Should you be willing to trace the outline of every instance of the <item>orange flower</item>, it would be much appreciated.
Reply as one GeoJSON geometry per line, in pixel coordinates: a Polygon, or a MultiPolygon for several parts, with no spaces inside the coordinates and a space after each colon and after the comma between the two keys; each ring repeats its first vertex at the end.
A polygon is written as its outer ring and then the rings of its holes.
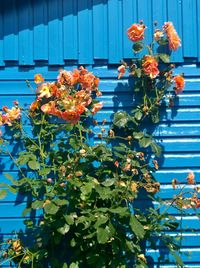
{"type": "Polygon", "coordinates": [[[29,109],[31,109],[29,110],[33,112],[39,108],[39,102],[40,101],[36,100],[32,102],[29,109]]]}
{"type": "Polygon", "coordinates": [[[34,77],[34,82],[37,84],[44,82],[44,79],[41,74],[36,74],[34,77]]]}
{"type": "Polygon", "coordinates": [[[192,172],[190,172],[187,177],[187,180],[188,184],[195,184],[196,183],[194,179],[195,177],[194,173],[192,172]]]}
{"type": "Polygon", "coordinates": [[[173,79],[175,82],[175,93],[177,94],[182,92],[185,85],[185,83],[184,78],[180,75],[178,75],[173,78],[173,79]]]}
{"type": "Polygon", "coordinates": [[[127,34],[128,36],[131,41],[136,42],[144,39],[144,32],[145,28],[146,28],[144,24],[135,24],[137,23],[133,24],[129,29],[128,27],[127,34]]]}
{"type": "Polygon", "coordinates": [[[125,73],[126,68],[125,65],[121,65],[118,67],[118,71],[119,75],[118,73],[118,79],[120,79],[125,73]]]}
{"type": "Polygon", "coordinates": [[[166,22],[163,27],[163,28],[166,33],[168,40],[169,44],[169,48],[172,50],[177,50],[180,45],[181,47],[181,41],[172,23],[170,22],[166,22]]]}
{"type": "Polygon", "coordinates": [[[151,79],[152,77],[152,79],[156,77],[159,73],[158,66],[158,64],[154,57],[149,55],[147,55],[143,57],[143,65],[142,63],[143,70],[145,74],[150,76],[151,79]]]}
{"type": "Polygon", "coordinates": [[[54,115],[56,112],[55,102],[53,101],[51,101],[47,103],[42,105],[41,108],[41,110],[45,113],[54,115]]]}
{"type": "Polygon", "coordinates": [[[74,84],[74,77],[72,72],[71,71],[61,70],[60,69],[60,73],[57,78],[57,79],[60,84],[66,84],[70,86],[73,86],[74,84]]]}
{"type": "Polygon", "coordinates": [[[74,125],[80,120],[80,114],[76,112],[78,111],[73,110],[67,110],[63,112],[62,113],[62,119],[74,125]]]}
{"type": "Polygon", "coordinates": [[[97,102],[99,103],[94,104],[92,109],[91,112],[93,114],[97,113],[98,111],[102,109],[103,105],[103,103],[101,102],[97,102]]]}

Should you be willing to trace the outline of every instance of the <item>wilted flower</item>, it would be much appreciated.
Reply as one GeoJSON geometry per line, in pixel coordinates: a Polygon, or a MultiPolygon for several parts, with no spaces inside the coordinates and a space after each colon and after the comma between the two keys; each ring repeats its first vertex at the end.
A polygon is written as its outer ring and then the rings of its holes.
{"type": "Polygon", "coordinates": [[[192,171],[188,174],[187,179],[188,184],[195,184],[196,183],[194,179],[195,177],[194,173],[192,171]]]}
{"type": "Polygon", "coordinates": [[[163,31],[162,31],[158,29],[156,29],[154,33],[154,40],[157,41],[161,39],[164,35],[163,31]]]}
{"type": "Polygon", "coordinates": [[[119,75],[118,73],[118,79],[119,79],[123,76],[124,76],[126,69],[125,65],[121,65],[118,67],[118,71],[119,75]]]}

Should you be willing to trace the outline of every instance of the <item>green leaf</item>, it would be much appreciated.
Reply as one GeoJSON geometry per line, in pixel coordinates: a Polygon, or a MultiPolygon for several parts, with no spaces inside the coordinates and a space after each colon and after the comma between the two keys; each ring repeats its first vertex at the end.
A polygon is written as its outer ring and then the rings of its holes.
{"type": "Polygon", "coordinates": [[[170,61],[170,56],[168,54],[160,53],[162,54],[158,54],[160,59],[165,63],[169,63],[170,61]]]}
{"type": "Polygon", "coordinates": [[[64,224],[64,226],[57,229],[57,230],[60,234],[64,235],[69,232],[70,228],[71,227],[67,224],[64,224]]]}
{"type": "Polygon", "coordinates": [[[179,266],[184,267],[184,264],[180,256],[175,252],[171,252],[171,253],[176,261],[178,265],[181,265],[179,266]]]}
{"type": "Polygon", "coordinates": [[[103,224],[104,224],[108,221],[108,217],[103,215],[99,215],[101,216],[98,216],[98,218],[94,226],[96,228],[97,228],[103,224]]]}
{"type": "Polygon", "coordinates": [[[22,216],[25,217],[27,217],[25,216],[31,212],[31,208],[25,208],[22,213],[22,216]]]}
{"type": "Polygon", "coordinates": [[[136,139],[141,139],[144,135],[144,133],[142,132],[133,132],[133,138],[136,139]]]}
{"type": "Polygon", "coordinates": [[[12,184],[17,186],[19,183],[17,180],[13,179],[13,176],[7,173],[3,175],[6,177],[11,183],[12,181],[12,184]]]}
{"type": "Polygon", "coordinates": [[[117,112],[114,116],[113,124],[116,126],[120,128],[125,127],[128,121],[128,116],[126,112],[117,112]]]}
{"type": "Polygon", "coordinates": [[[59,206],[63,206],[68,204],[68,201],[63,199],[58,199],[54,200],[54,203],[59,206]]]}
{"type": "Polygon", "coordinates": [[[157,41],[159,45],[167,45],[168,44],[168,40],[165,38],[161,38],[161,39],[157,41]]]}
{"type": "Polygon", "coordinates": [[[74,262],[70,264],[69,268],[79,268],[79,266],[77,262],[75,264],[74,262]]]}
{"type": "Polygon", "coordinates": [[[59,209],[60,208],[53,203],[48,203],[50,204],[46,204],[44,207],[45,212],[48,214],[49,214],[53,215],[57,213],[59,209]]]}
{"type": "Polygon", "coordinates": [[[51,172],[51,168],[46,168],[44,169],[43,169],[38,172],[40,176],[47,175],[51,172]]]}
{"type": "Polygon", "coordinates": [[[67,223],[67,224],[72,225],[74,224],[74,219],[72,215],[63,215],[64,218],[67,223]]]}
{"type": "Polygon", "coordinates": [[[147,148],[150,144],[151,146],[152,140],[152,139],[147,137],[143,137],[143,138],[139,140],[139,145],[144,148],[147,148]]]}
{"type": "Polygon", "coordinates": [[[144,44],[141,42],[137,42],[133,44],[132,48],[134,53],[138,53],[142,51],[144,47],[144,44]]]}
{"type": "Polygon", "coordinates": [[[31,206],[33,209],[39,209],[43,208],[44,201],[38,200],[37,200],[33,202],[31,206]]]}
{"type": "Polygon", "coordinates": [[[162,151],[161,147],[157,144],[155,143],[157,142],[152,142],[151,144],[151,148],[153,152],[154,152],[157,157],[159,157],[161,155],[162,151]]]}
{"type": "Polygon", "coordinates": [[[6,197],[7,193],[7,191],[5,190],[0,190],[0,199],[4,199],[6,197]]]}
{"type": "Polygon", "coordinates": [[[139,239],[143,239],[145,234],[145,231],[143,226],[137,219],[134,215],[131,215],[130,222],[130,226],[132,230],[139,239]]]}
{"type": "Polygon", "coordinates": [[[113,179],[108,179],[103,182],[102,184],[107,187],[108,187],[112,186],[115,182],[115,178],[111,178],[113,179]]]}
{"type": "Polygon", "coordinates": [[[64,263],[62,267],[63,268],[68,268],[68,267],[67,263],[64,263]]]}
{"type": "Polygon", "coordinates": [[[141,119],[143,115],[143,114],[139,109],[134,115],[134,116],[138,121],[141,120],[141,119]]]}
{"type": "Polygon", "coordinates": [[[110,209],[109,211],[113,213],[120,214],[122,216],[128,215],[127,214],[128,210],[127,207],[117,207],[119,208],[110,209]]]}
{"type": "Polygon", "coordinates": [[[39,170],[40,169],[40,165],[39,162],[35,161],[36,160],[32,160],[28,162],[28,166],[33,170],[39,170]]]}
{"type": "Polygon", "coordinates": [[[107,226],[104,228],[99,227],[97,230],[97,237],[98,243],[103,244],[107,243],[110,238],[111,238],[112,234],[110,230],[109,226],[107,226]]]}
{"type": "Polygon", "coordinates": [[[70,138],[69,143],[74,150],[78,149],[79,147],[76,139],[74,138],[70,138]]]}

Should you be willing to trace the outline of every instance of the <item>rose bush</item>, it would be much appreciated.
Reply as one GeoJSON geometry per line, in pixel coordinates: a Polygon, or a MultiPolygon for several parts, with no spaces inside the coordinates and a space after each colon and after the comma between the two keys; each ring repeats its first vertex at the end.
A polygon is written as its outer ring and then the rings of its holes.
{"type": "MultiPolygon", "coordinates": [[[[168,54],[152,53],[155,42],[162,46],[168,44],[170,49],[177,49],[180,44],[180,40],[171,23],[166,23],[162,30],[156,29],[153,43],[147,47],[148,53],[141,58],[134,59],[130,66],[124,62],[118,69],[120,78],[125,75],[127,67],[134,80],[134,91],[137,96],[137,104],[130,114],[124,111],[118,112],[114,115],[113,124],[107,134],[104,127],[106,120],[100,125],[101,133],[96,133],[89,126],[94,114],[102,108],[103,104],[94,98],[102,95],[99,89],[99,78],[83,67],[72,71],[60,70],[56,83],[45,82],[43,77],[39,74],[35,75],[36,91],[36,98],[32,103],[28,111],[22,109],[16,101],[13,108],[4,107],[0,117],[0,126],[9,128],[11,137],[24,148],[17,155],[8,150],[9,140],[1,136],[1,153],[9,155],[19,173],[18,178],[14,178],[9,174],[5,174],[11,184],[0,184],[13,193],[21,195],[26,202],[26,206],[23,212],[26,229],[7,241],[2,246],[2,263],[9,261],[20,267],[53,267],[57,268],[96,267],[135,267],[140,268],[149,266],[152,260],[146,248],[157,249],[161,242],[174,258],[174,263],[180,266],[184,265],[180,257],[179,251],[180,245],[169,232],[177,229],[179,225],[176,219],[168,211],[172,205],[184,209],[184,190],[173,200],[164,201],[155,195],[160,191],[160,184],[154,177],[154,172],[159,168],[157,160],[149,161],[149,153],[153,152],[158,156],[162,153],[159,146],[148,132],[147,122],[155,123],[159,122],[161,105],[166,96],[167,90],[170,91],[169,102],[170,106],[177,94],[183,90],[184,82],[182,76],[173,77],[173,66],[169,64],[169,58],[168,54]],[[100,139],[99,143],[92,145],[90,141],[90,135],[97,135],[100,139]],[[29,118],[31,133],[30,135],[23,120],[25,116],[29,118]],[[164,213],[159,211],[164,205],[164,213]],[[153,208],[153,202],[158,205],[153,208]]],[[[142,24],[133,24],[128,30],[127,35],[134,43],[133,48],[135,55],[145,47],[143,42],[146,26],[142,24]]],[[[187,202],[187,207],[196,208],[200,205],[197,198],[192,197],[187,202]]],[[[179,187],[179,182],[175,179],[171,182],[174,188],[179,187]]],[[[194,178],[190,173],[187,178],[189,183],[193,182],[194,178]]],[[[6,194],[6,190],[2,189],[0,193],[2,199],[6,194]]],[[[98,124],[94,119],[93,124],[98,124]]]]}

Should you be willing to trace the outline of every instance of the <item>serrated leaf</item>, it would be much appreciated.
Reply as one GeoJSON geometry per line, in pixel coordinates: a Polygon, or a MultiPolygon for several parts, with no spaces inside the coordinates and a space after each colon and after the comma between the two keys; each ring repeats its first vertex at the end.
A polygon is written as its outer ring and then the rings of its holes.
{"type": "Polygon", "coordinates": [[[107,243],[110,238],[111,238],[112,234],[110,230],[109,226],[107,226],[104,228],[99,227],[97,230],[97,237],[98,243],[103,244],[107,243]]]}
{"type": "Polygon", "coordinates": [[[117,112],[114,116],[113,124],[116,126],[120,128],[125,127],[128,121],[128,116],[126,112],[117,112]]]}
{"type": "Polygon", "coordinates": [[[5,190],[0,190],[0,199],[4,199],[6,197],[7,193],[7,191],[5,190]]]}
{"type": "Polygon", "coordinates": [[[64,218],[67,223],[67,224],[71,225],[74,224],[74,219],[72,215],[63,215],[64,218]]]}
{"type": "Polygon", "coordinates": [[[170,61],[170,56],[167,54],[161,53],[160,52],[159,57],[164,63],[169,63],[170,61]]]}
{"type": "Polygon", "coordinates": [[[131,215],[130,222],[130,226],[132,230],[139,239],[143,239],[145,234],[145,231],[143,226],[137,219],[134,215],[131,215]]]}
{"type": "Polygon", "coordinates": [[[136,139],[141,139],[144,135],[144,133],[142,132],[133,132],[133,138],[136,139]]]}
{"type": "Polygon", "coordinates": [[[160,146],[154,142],[151,143],[151,148],[153,152],[154,152],[157,157],[159,157],[161,155],[162,151],[162,150],[160,146]]]}
{"type": "Polygon", "coordinates": [[[40,169],[40,165],[38,161],[32,160],[28,162],[28,166],[33,170],[39,170],[40,169]]]}
{"type": "Polygon", "coordinates": [[[61,227],[56,230],[61,234],[64,235],[69,232],[70,228],[71,227],[67,224],[63,224],[65,225],[61,227]]]}
{"type": "Polygon", "coordinates": [[[137,42],[133,44],[132,48],[134,53],[138,53],[142,51],[144,47],[144,44],[141,42],[137,42]]]}
{"type": "Polygon", "coordinates": [[[33,209],[39,209],[43,208],[44,201],[41,200],[37,200],[33,202],[31,206],[33,209]]]}
{"type": "Polygon", "coordinates": [[[60,208],[53,203],[49,203],[51,204],[46,204],[44,207],[44,209],[47,214],[51,214],[52,215],[56,214],[59,209],[60,208]]]}
{"type": "Polygon", "coordinates": [[[150,144],[151,146],[152,140],[151,138],[143,137],[143,138],[139,140],[139,145],[144,148],[147,148],[150,144]]]}

